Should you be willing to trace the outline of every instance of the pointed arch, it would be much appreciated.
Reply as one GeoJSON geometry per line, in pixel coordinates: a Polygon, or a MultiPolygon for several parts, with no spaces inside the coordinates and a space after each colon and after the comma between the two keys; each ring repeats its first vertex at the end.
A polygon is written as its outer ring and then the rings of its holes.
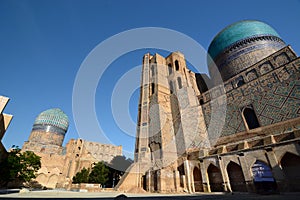
{"type": "Polygon", "coordinates": [[[48,180],[48,178],[46,174],[42,173],[38,174],[35,180],[40,184],[44,186],[47,184],[48,180]]]}
{"type": "Polygon", "coordinates": [[[200,169],[197,167],[195,167],[193,171],[194,184],[195,192],[202,192],[203,190],[202,180],[201,173],[200,169]]]}
{"type": "Polygon", "coordinates": [[[272,170],[268,164],[262,161],[258,160],[256,160],[256,161],[251,168],[252,171],[254,184],[257,192],[259,193],[272,192],[276,191],[277,186],[274,178],[272,172],[272,170]]]}
{"type": "Polygon", "coordinates": [[[241,166],[234,162],[230,161],[228,165],[227,166],[227,171],[230,183],[230,184],[232,191],[246,192],[247,191],[245,181],[244,175],[242,170],[241,166]]]}
{"type": "Polygon", "coordinates": [[[288,188],[290,192],[296,192],[300,191],[300,170],[299,172],[300,166],[300,156],[294,154],[289,152],[286,152],[282,158],[280,162],[281,166],[286,178],[286,180],[288,184],[288,188]]]}
{"type": "Polygon", "coordinates": [[[248,106],[248,107],[243,108],[242,112],[243,114],[244,120],[245,118],[246,127],[248,127],[248,129],[254,129],[260,127],[258,119],[254,110],[252,107],[248,106]]]}
{"type": "Polygon", "coordinates": [[[47,187],[52,188],[56,188],[56,187],[58,180],[58,175],[54,174],[50,176],[48,180],[47,187]]]}
{"type": "Polygon", "coordinates": [[[223,181],[220,169],[214,165],[212,164],[210,164],[207,170],[207,172],[209,179],[209,183],[211,192],[223,192],[223,181]]]}

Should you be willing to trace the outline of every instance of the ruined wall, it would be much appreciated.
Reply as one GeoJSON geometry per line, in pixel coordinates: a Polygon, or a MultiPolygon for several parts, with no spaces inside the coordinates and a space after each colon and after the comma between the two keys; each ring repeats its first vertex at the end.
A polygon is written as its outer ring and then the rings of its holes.
{"type": "Polygon", "coordinates": [[[28,150],[32,151],[41,157],[41,168],[37,173],[37,177],[36,179],[40,184],[49,188],[65,188],[67,189],[71,187],[72,179],[75,174],[80,171],[84,168],[92,168],[95,163],[102,161],[109,163],[115,156],[122,156],[122,146],[116,146],[107,144],[103,144],[95,142],[91,142],[80,139],[72,139],[67,143],[66,147],[62,147],[54,145],[48,145],[32,142],[25,142],[22,151],[26,151],[28,150]]]}

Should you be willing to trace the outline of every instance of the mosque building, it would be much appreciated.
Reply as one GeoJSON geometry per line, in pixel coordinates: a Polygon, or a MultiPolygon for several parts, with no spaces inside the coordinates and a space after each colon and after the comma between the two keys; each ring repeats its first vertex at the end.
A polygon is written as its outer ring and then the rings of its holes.
{"type": "Polygon", "coordinates": [[[230,25],[217,34],[209,46],[207,59],[209,75],[195,73],[188,69],[184,55],[179,52],[174,52],[167,56],[145,54],[143,60],[142,75],[138,113],[137,135],[135,149],[135,161],[119,183],[117,187],[121,191],[145,190],[151,192],[251,192],[291,192],[300,191],[300,59],[290,46],[286,44],[276,31],[269,25],[261,21],[245,20],[230,25]]]}
{"type": "Polygon", "coordinates": [[[41,167],[37,173],[36,181],[43,186],[50,188],[61,188],[70,189],[72,184],[72,179],[75,174],[85,167],[86,168],[92,168],[95,163],[102,161],[109,163],[115,156],[122,156],[122,146],[117,146],[86,141],[82,139],[70,139],[64,148],[62,145],[69,126],[69,120],[66,114],[60,108],[54,108],[41,112],[36,118],[30,135],[28,141],[25,142],[22,148],[22,151],[32,151],[36,154],[41,157],[41,167]]]}

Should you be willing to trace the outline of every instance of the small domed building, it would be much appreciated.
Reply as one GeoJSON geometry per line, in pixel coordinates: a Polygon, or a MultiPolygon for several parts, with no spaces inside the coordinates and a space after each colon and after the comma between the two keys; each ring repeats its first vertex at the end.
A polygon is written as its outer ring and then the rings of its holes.
{"type": "Polygon", "coordinates": [[[208,66],[210,78],[204,74],[197,74],[187,68],[186,61],[183,54],[175,51],[166,57],[156,54],[144,54],[143,63],[137,129],[137,136],[135,150],[135,162],[127,173],[119,183],[118,188],[122,191],[129,191],[141,189],[152,192],[260,192],[264,193],[277,192],[291,192],[300,191],[300,78],[300,59],[289,45],[285,43],[274,29],[264,22],[252,20],[246,20],[229,25],[214,37],[208,49],[208,66]]]}
{"type": "Polygon", "coordinates": [[[109,163],[115,156],[122,156],[122,146],[116,146],[109,144],[103,144],[95,142],[86,141],[82,139],[72,139],[66,144],[66,148],[62,145],[69,126],[69,120],[67,115],[59,108],[53,108],[42,112],[35,119],[31,133],[28,140],[24,144],[21,151],[32,151],[36,154],[41,157],[41,167],[37,174],[36,181],[43,186],[50,188],[61,188],[70,189],[72,184],[72,177],[83,168],[91,168],[93,164],[102,161],[109,163]]]}
{"type": "Polygon", "coordinates": [[[55,109],[51,109],[41,112],[36,118],[28,141],[24,143],[23,149],[30,150],[35,152],[59,154],[62,153],[63,148],[62,147],[63,142],[64,138],[69,126],[69,121],[67,116],[62,110],[58,108],[53,108],[55,109]]]}

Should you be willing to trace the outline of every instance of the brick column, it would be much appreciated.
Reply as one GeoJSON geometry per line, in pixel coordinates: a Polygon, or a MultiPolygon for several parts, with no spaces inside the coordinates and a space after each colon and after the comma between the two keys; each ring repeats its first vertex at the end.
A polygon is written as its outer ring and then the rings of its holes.
{"type": "Polygon", "coordinates": [[[245,161],[245,157],[244,154],[240,154],[242,155],[239,155],[238,159],[240,163],[243,173],[245,179],[246,187],[248,192],[251,193],[255,192],[255,189],[253,179],[251,172],[251,166],[248,166],[248,164],[246,160],[245,161]]]}
{"type": "Polygon", "coordinates": [[[273,150],[271,149],[267,149],[265,154],[270,166],[272,169],[273,174],[274,178],[276,181],[277,186],[278,186],[277,190],[281,192],[285,192],[288,191],[288,184],[286,181],[286,179],[281,167],[273,150]]]}

